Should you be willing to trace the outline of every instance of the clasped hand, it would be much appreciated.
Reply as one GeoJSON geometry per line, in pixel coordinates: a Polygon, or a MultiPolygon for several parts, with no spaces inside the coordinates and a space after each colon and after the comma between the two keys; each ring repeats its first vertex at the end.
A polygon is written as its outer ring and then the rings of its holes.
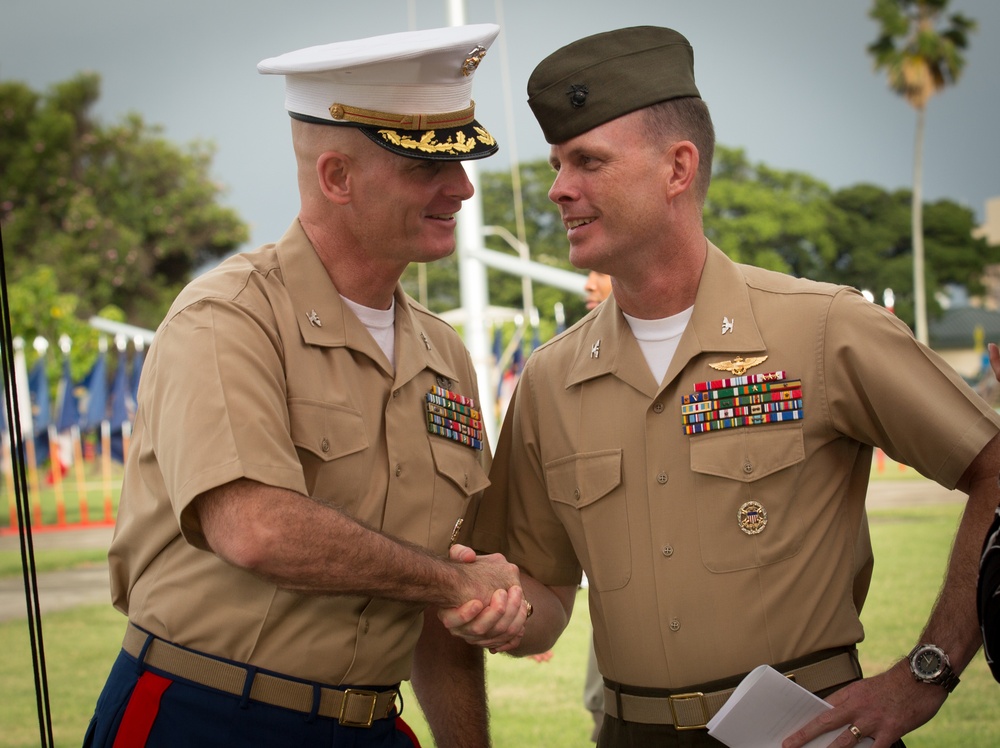
{"type": "Polygon", "coordinates": [[[519,645],[524,634],[524,626],[528,613],[516,566],[507,562],[501,554],[478,555],[469,547],[455,544],[448,553],[451,560],[469,565],[464,569],[470,577],[470,582],[477,586],[487,585],[485,593],[474,593],[468,601],[457,607],[439,609],[438,616],[449,632],[471,644],[485,648],[494,653],[513,650],[519,645]],[[505,586],[498,586],[506,581],[512,568],[515,580],[505,586]]]}

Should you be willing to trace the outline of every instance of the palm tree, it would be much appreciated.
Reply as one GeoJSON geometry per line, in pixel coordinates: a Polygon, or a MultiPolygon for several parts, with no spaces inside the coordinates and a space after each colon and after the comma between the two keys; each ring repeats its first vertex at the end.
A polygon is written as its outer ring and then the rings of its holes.
{"type": "Polygon", "coordinates": [[[957,83],[965,64],[964,53],[968,45],[968,35],[976,30],[976,22],[958,13],[945,17],[949,0],[875,0],[868,16],[880,24],[879,36],[867,49],[874,59],[875,69],[886,71],[890,88],[905,99],[917,112],[915,143],[912,200],[912,222],[914,301],[916,336],[923,344],[928,344],[922,218],[922,190],[923,146],[926,106],[931,97],[949,85],[957,83]]]}

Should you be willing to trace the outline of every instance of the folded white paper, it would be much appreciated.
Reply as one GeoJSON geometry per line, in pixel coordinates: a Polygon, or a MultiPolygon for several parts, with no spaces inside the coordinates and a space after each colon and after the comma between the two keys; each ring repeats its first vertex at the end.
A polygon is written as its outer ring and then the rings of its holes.
{"type": "MultiPolygon", "coordinates": [[[[748,674],[720,710],[708,723],[709,734],[731,748],[777,748],[785,738],[802,727],[822,712],[832,708],[829,704],[767,665],[761,665],[748,674]]],[[[846,729],[841,727],[811,740],[804,748],[827,748],[846,729]]],[[[870,738],[864,738],[858,744],[862,746],[871,746],[875,742],[870,738]]]]}

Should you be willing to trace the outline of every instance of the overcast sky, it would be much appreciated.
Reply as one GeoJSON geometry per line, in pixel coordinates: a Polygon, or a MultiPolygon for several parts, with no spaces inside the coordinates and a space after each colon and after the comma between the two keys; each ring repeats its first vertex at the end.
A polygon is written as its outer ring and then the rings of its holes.
{"type": "MultiPolygon", "coordinates": [[[[878,29],[867,16],[870,0],[525,0],[465,0],[467,23],[498,22],[503,32],[475,76],[476,117],[499,139],[501,154],[480,163],[480,170],[507,170],[512,157],[524,161],[547,157],[549,151],[525,102],[525,82],[535,64],[558,47],[588,34],[634,25],[664,25],[680,30],[693,44],[698,87],[711,108],[720,144],[743,148],[752,161],[810,174],[837,188],[868,181],[888,189],[911,187],[915,112],[890,90],[865,51],[878,29]]],[[[252,245],[276,240],[296,215],[298,205],[282,78],[257,74],[257,61],[302,47],[410,29],[450,25],[446,0],[287,0],[164,0],[0,0],[0,79],[25,81],[40,91],[83,70],[97,70],[104,80],[97,115],[107,124],[134,110],[176,142],[211,140],[217,149],[212,176],[227,187],[224,198],[252,227],[252,245]]],[[[1000,2],[996,0],[952,0],[951,6],[978,21],[960,85],[934,98],[928,107],[924,186],[926,199],[949,198],[971,208],[982,221],[986,199],[1000,195],[1000,2]]]]}

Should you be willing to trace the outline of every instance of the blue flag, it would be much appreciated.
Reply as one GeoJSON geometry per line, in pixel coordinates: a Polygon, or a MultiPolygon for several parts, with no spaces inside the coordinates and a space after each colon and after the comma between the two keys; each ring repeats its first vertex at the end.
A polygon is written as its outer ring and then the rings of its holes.
{"type": "Polygon", "coordinates": [[[501,393],[501,385],[504,372],[500,369],[503,352],[502,331],[500,327],[494,328],[493,352],[494,358],[494,364],[497,374],[497,398],[499,398],[501,393]]]}
{"type": "Polygon", "coordinates": [[[38,360],[29,373],[29,389],[36,458],[37,462],[41,463],[47,460],[49,455],[48,428],[51,422],[51,413],[49,387],[46,365],[46,359],[43,355],[38,360]]]}
{"type": "Polygon", "coordinates": [[[129,396],[128,390],[125,351],[119,351],[118,363],[112,387],[110,407],[111,454],[113,459],[123,463],[124,452],[122,440],[123,436],[123,424],[129,421],[129,417],[127,400],[129,396]]]}
{"type": "Polygon", "coordinates": [[[130,413],[133,421],[136,412],[138,399],[137,400],[140,377],[144,361],[144,351],[137,348],[134,353],[131,379],[130,392],[131,398],[130,413]]]}
{"type": "Polygon", "coordinates": [[[86,391],[85,404],[82,409],[81,432],[100,431],[102,421],[107,418],[108,393],[106,352],[101,350],[94,365],[81,384],[86,391]]]}
{"type": "Polygon", "coordinates": [[[71,373],[68,355],[63,362],[63,370],[60,388],[60,401],[57,406],[56,428],[59,432],[63,432],[74,426],[79,426],[80,422],[79,406],[71,373]]]}

